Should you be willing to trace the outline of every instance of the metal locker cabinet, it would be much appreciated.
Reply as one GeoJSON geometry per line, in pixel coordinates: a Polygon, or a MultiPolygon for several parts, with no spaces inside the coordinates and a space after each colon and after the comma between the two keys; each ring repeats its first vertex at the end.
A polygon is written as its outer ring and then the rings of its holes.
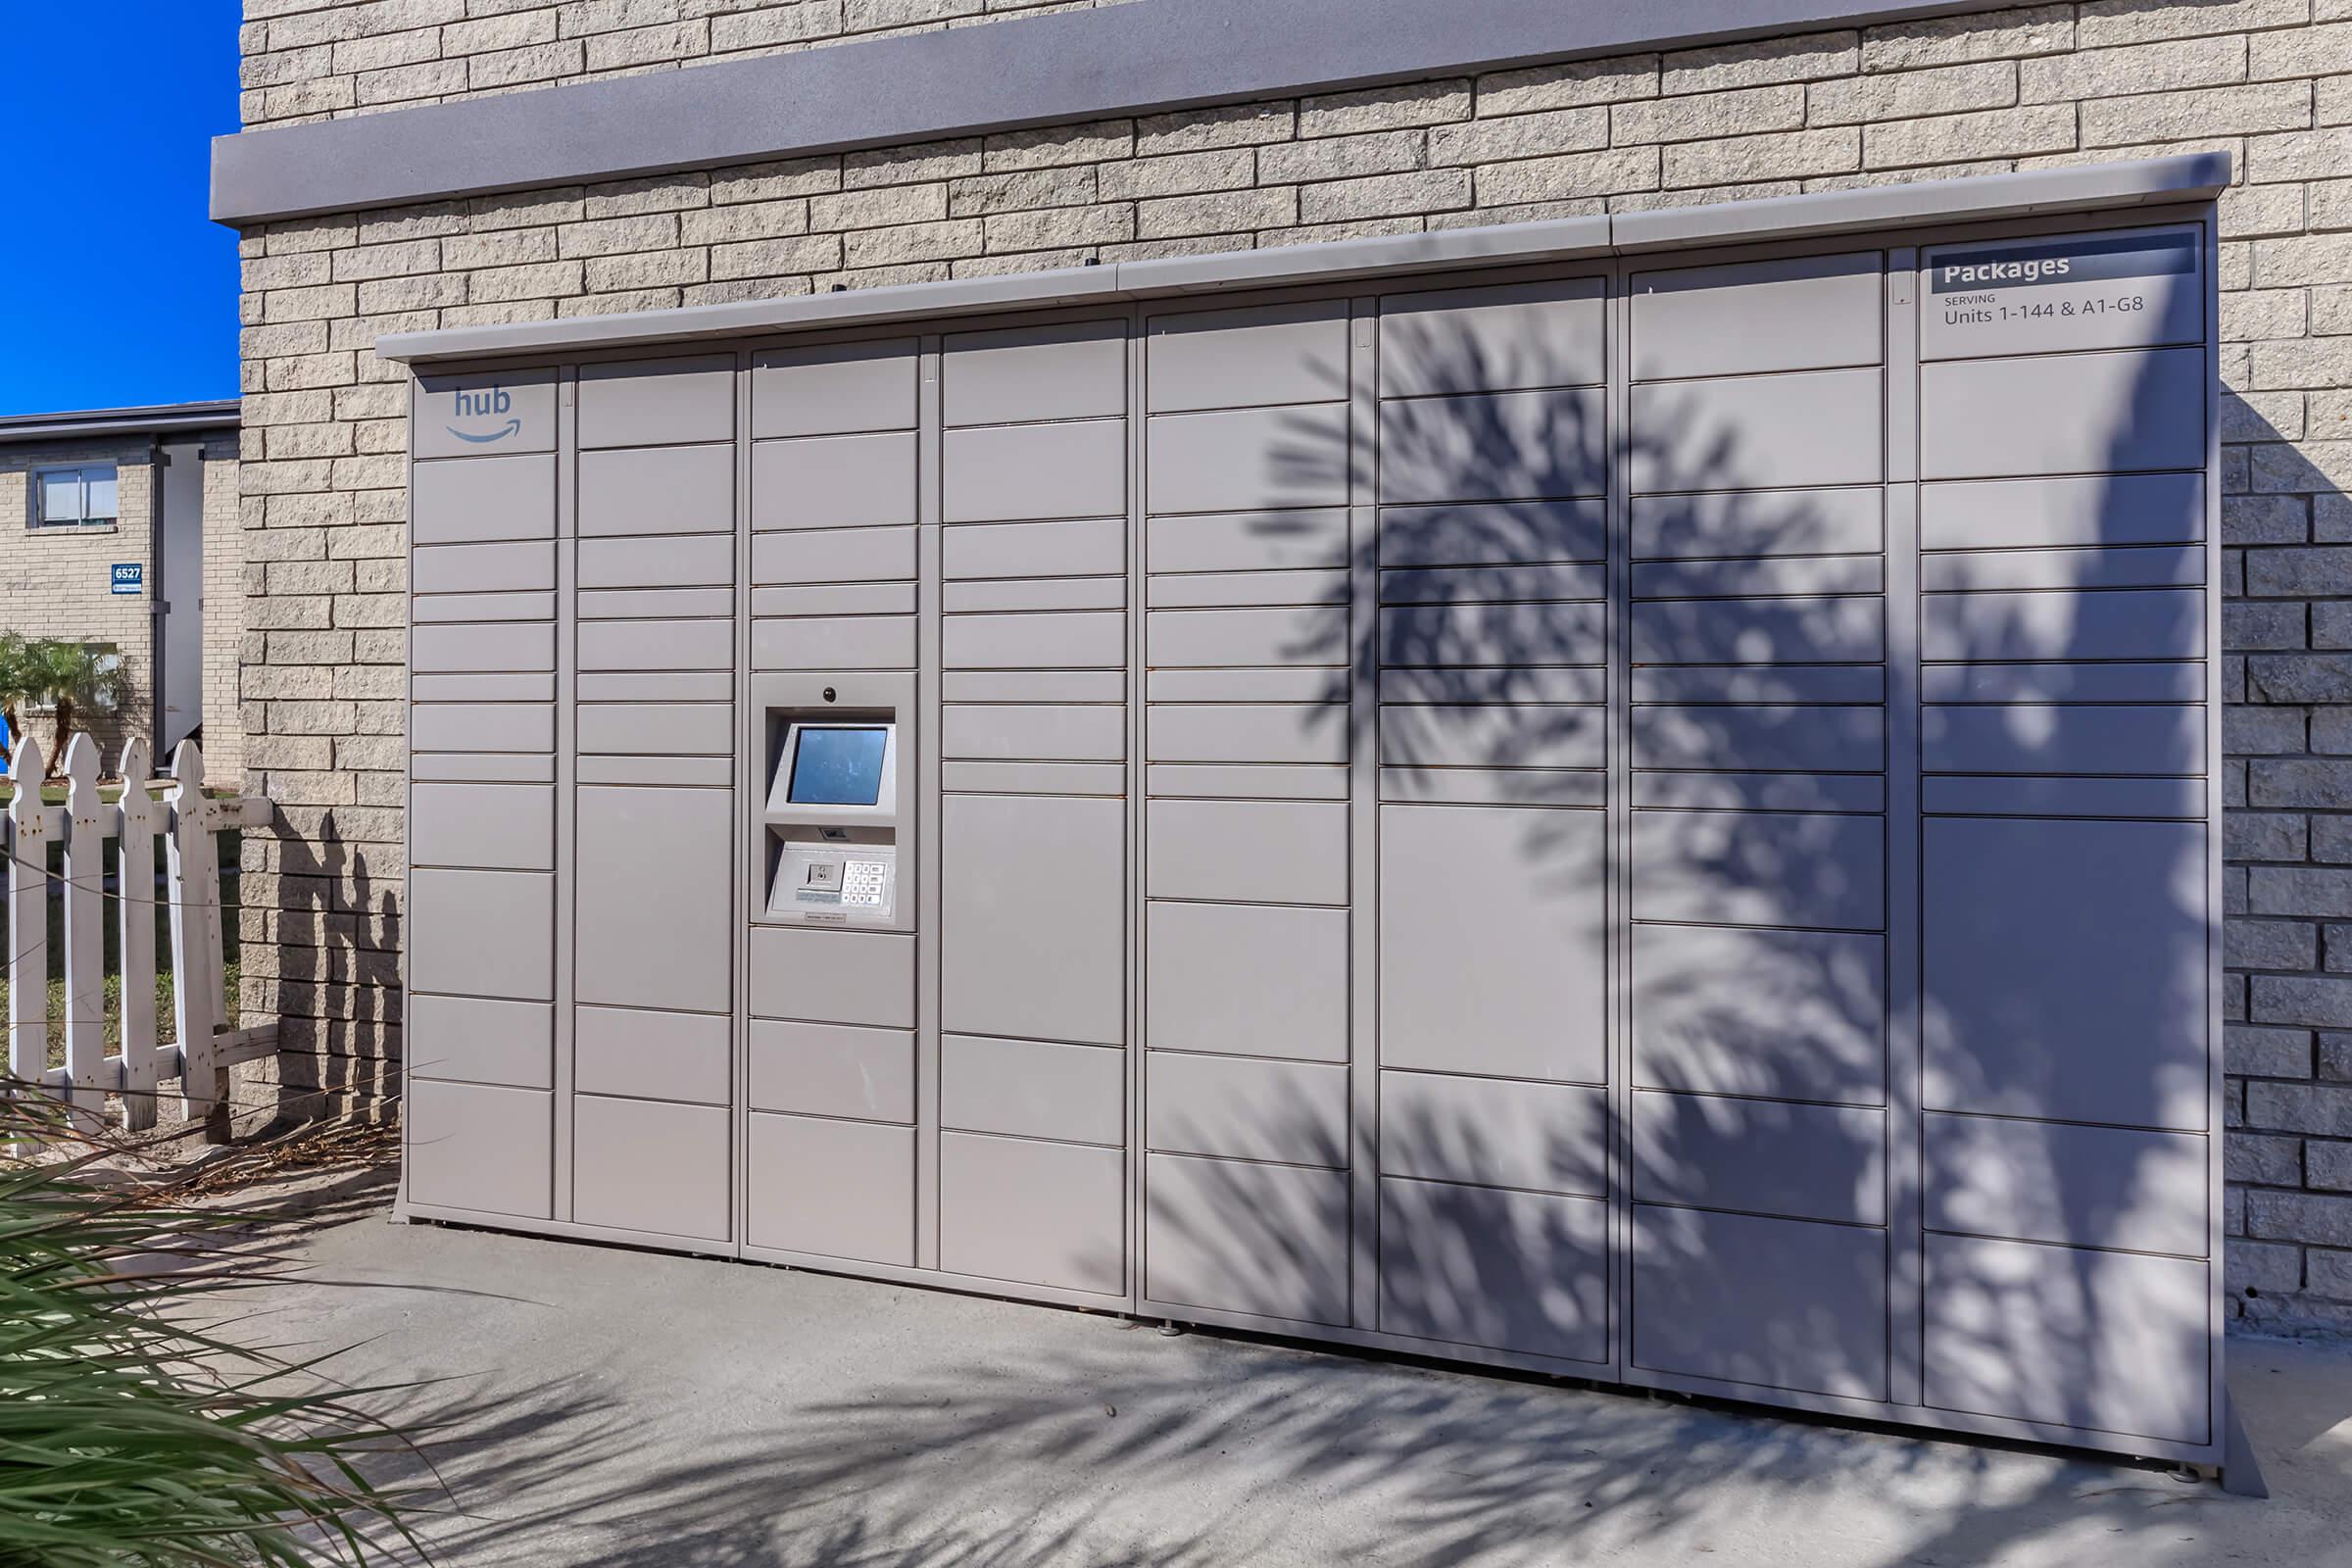
{"type": "Polygon", "coordinates": [[[915,436],[911,430],[757,442],[754,448],[754,527],[906,525],[916,521],[914,483],[915,436]]]}
{"type": "Polygon", "coordinates": [[[1143,1291],[1149,1300],[1293,1323],[1344,1327],[1349,1322],[1349,1188],[1346,1171],[1152,1152],[1146,1156],[1147,1208],[1143,1291]]]}
{"type": "MultiPolygon", "coordinates": [[[[650,542],[676,534],[702,534],[700,555],[719,542],[713,535],[732,531],[734,444],[724,437],[729,425],[708,425],[702,441],[682,446],[583,449],[579,454],[578,530],[582,540],[612,538],[630,540],[645,554],[667,547],[650,542]]],[[[614,586],[657,586],[664,581],[659,572],[614,586]]],[[[583,382],[583,404],[593,404],[592,384],[583,382]]],[[[698,379],[716,374],[714,368],[695,372],[698,379]]],[[[710,582],[707,573],[690,580],[710,582]]],[[[582,589],[593,586],[583,577],[582,589]]]]}
{"type": "Polygon", "coordinates": [[[750,1194],[745,1239],[751,1246],[816,1257],[906,1266],[914,1263],[914,1128],[869,1121],[754,1113],[749,1122],[746,1179],[750,1194]]]}
{"type": "Polygon", "coordinates": [[[1515,232],[1102,268],[1052,283],[740,305],[722,319],[812,334],[731,342],[698,315],[496,330],[576,354],[554,368],[424,372],[413,420],[409,1209],[505,1222],[1976,1432],[2210,1462],[2218,1455],[2218,887],[2211,209],[2051,217],[2052,185],[2143,198],[2146,170],[2043,173],[1954,189],[2014,216],[1948,223],[1861,191],[1515,232]],[[778,724],[833,690],[899,722],[901,900],[886,919],[816,918],[782,882],[790,745],[778,724]]]}
{"type": "MultiPolygon", "coordinates": [[[[579,838],[578,898],[596,908],[599,918],[580,923],[574,995],[580,1004],[661,1009],[699,1014],[726,1012],[732,1000],[728,906],[718,899],[730,891],[733,854],[731,801],[726,791],[641,784],[581,784],[575,809],[579,838]]],[[[659,1099],[658,1078],[649,1077],[645,1093],[659,1099]]],[[[630,738],[644,740],[644,725],[630,725],[630,738]]]]}
{"type": "Polygon", "coordinates": [[[1125,1053],[1116,1048],[950,1034],[941,1041],[939,1089],[942,1185],[941,1260],[950,1271],[1102,1294],[1125,1289],[1125,1053]]]}

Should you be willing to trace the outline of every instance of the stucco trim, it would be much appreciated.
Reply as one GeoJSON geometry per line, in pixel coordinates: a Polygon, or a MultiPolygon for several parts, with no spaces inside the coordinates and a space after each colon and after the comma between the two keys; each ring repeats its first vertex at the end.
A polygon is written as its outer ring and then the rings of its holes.
{"type": "Polygon", "coordinates": [[[1562,261],[1700,245],[1802,237],[1910,225],[2210,200],[2230,182],[2230,156],[2216,152],[1662,210],[1278,248],[637,313],[384,335],[374,347],[383,360],[413,364],[724,339],[761,333],[1099,303],[1421,271],[1562,261]]]}
{"type": "Polygon", "coordinates": [[[214,140],[211,216],[229,225],[488,193],[626,177],[1490,71],[1582,58],[1996,10],[2020,0],[1927,0],[1863,6],[1840,0],[1131,0],[1128,4],[838,44],[799,52],[226,135],[214,140]]]}

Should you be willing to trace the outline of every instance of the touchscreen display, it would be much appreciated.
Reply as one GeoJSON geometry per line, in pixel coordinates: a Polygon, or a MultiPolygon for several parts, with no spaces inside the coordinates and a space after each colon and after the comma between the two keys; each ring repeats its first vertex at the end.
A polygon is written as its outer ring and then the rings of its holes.
{"type": "Polygon", "coordinates": [[[889,734],[885,726],[803,726],[799,727],[786,799],[796,805],[872,806],[878,803],[889,734]]]}

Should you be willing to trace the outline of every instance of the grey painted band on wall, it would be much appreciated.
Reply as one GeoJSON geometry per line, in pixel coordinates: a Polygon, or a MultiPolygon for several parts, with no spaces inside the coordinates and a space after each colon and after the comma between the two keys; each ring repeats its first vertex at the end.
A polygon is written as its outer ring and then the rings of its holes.
{"type": "Polygon", "coordinates": [[[1674,47],[2003,9],[2019,0],[1932,0],[1860,6],[1847,0],[1132,0],[1122,5],[820,47],[807,51],[223,136],[214,142],[211,217],[232,224],[865,148],[1674,47]]]}
{"type": "Polygon", "coordinates": [[[421,364],[517,354],[719,340],[771,331],[872,324],[941,316],[1115,302],[1184,293],[1342,281],[1353,277],[1642,253],[1705,244],[1795,238],[1943,221],[1986,220],[2051,212],[2075,213],[2213,200],[2230,181],[2232,160],[2225,151],[1670,209],[927,283],[658,311],[383,335],[374,348],[385,361],[421,364]]]}

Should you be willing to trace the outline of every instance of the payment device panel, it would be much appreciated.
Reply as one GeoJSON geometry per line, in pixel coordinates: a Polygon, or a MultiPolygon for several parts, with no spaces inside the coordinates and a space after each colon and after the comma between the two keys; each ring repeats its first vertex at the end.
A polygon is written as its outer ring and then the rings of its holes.
{"type": "Polygon", "coordinates": [[[912,790],[911,682],[906,676],[839,673],[757,677],[757,694],[763,724],[762,864],[754,885],[765,891],[754,918],[796,924],[907,929],[912,905],[903,868],[911,868],[912,790]]]}

